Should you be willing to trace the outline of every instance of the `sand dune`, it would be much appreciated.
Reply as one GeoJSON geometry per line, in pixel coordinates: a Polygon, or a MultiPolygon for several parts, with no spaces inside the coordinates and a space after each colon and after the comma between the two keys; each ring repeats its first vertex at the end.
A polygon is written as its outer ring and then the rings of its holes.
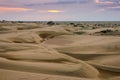
{"type": "Polygon", "coordinates": [[[41,46],[40,45],[28,44],[13,43],[0,43],[4,45],[2,45],[1,49],[3,48],[5,49],[1,51],[0,57],[2,57],[4,58],[1,58],[0,63],[1,64],[0,67],[4,69],[9,69],[16,70],[27,71],[34,72],[54,74],[65,75],[83,77],[97,77],[99,73],[96,69],[84,62],[76,59],[72,57],[58,52],[47,47],[41,46]],[[10,45],[11,47],[6,46],[6,44],[10,45]],[[97,73],[95,74],[91,74],[91,72],[97,73]],[[35,47],[31,49],[31,47],[35,47]],[[20,51],[23,50],[25,51],[20,51]],[[44,61],[46,62],[41,62],[44,61]],[[51,63],[48,62],[50,61],[51,63]],[[75,72],[76,71],[78,72],[75,72]]]}
{"type": "Polygon", "coordinates": [[[98,74],[99,73],[98,72],[94,70],[89,70],[91,69],[87,66],[83,66],[83,64],[78,64],[70,63],[66,64],[68,63],[59,63],[61,64],[57,63],[53,63],[41,62],[33,62],[35,63],[31,62],[19,61],[14,61],[3,59],[1,57],[0,62],[1,65],[0,68],[7,69],[17,70],[24,71],[39,73],[45,73],[49,74],[62,75],[73,76],[80,77],[93,78],[97,77],[98,74]],[[91,72],[93,72],[97,73],[97,74],[91,74],[91,72]]]}
{"type": "Polygon", "coordinates": [[[0,53],[12,51],[24,50],[31,49],[38,48],[38,46],[29,44],[23,44],[9,43],[0,43],[0,53]]]}
{"type": "Polygon", "coordinates": [[[8,70],[4,69],[0,69],[0,74],[2,77],[0,79],[3,80],[10,80],[8,79],[17,80],[100,80],[98,79],[94,79],[82,78],[72,77],[68,76],[70,77],[66,76],[52,75],[44,74],[36,73],[24,72],[20,71],[8,70]]]}
{"type": "MultiPolygon", "coordinates": [[[[120,50],[120,38],[118,37],[113,37],[97,36],[90,36],[92,37],[88,36],[80,36],[72,37],[74,36],[69,36],[68,39],[64,39],[64,41],[68,42],[71,41],[70,43],[66,43],[65,47],[64,45],[62,46],[61,44],[60,47],[55,47],[53,48],[56,48],[58,51],[63,52],[69,53],[80,54],[119,54],[120,50]],[[73,38],[74,38],[74,40],[70,40],[73,38]]],[[[60,42],[56,43],[56,44],[53,42],[54,43],[53,44],[51,43],[52,41],[51,39],[49,42],[49,39],[46,43],[46,44],[48,43],[50,45],[57,45],[59,46],[59,44],[60,42]]],[[[57,38],[59,39],[55,38],[57,39],[53,39],[53,41],[54,41],[54,40],[60,41],[62,42],[63,39],[57,38]]]]}
{"type": "Polygon", "coordinates": [[[88,63],[92,64],[92,65],[97,67],[101,69],[112,71],[116,72],[120,72],[120,62],[119,58],[120,60],[120,55],[114,55],[110,56],[111,55],[107,56],[97,57],[92,60],[89,60],[88,63]]]}
{"type": "Polygon", "coordinates": [[[81,28],[71,26],[59,25],[55,25],[51,26],[43,24],[37,24],[33,23],[27,24],[29,23],[25,23],[23,24],[17,24],[3,25],[0,29],[0,80],[119,80],[120,78],[120,38],[117,33],[117,36],[109,35],[110,36],[104,35],[99,35],[95,32],[97,32],[108,29],[114,30],[118,29],[110,28],[103,28],[88,30],[87,29],[83,30],[86,33],[81,35],[75,34],[75,32],[80,31],[81,28]]]}

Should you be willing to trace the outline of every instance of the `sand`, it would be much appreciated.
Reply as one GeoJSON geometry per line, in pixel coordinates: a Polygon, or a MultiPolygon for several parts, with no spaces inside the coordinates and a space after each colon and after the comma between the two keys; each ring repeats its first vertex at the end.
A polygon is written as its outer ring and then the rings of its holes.
{"type": "Polygon", "coordinates": [[[11,24],[10,26],[7,24],[2,24],[3,26],[1,27],[0,36],[0,80],[119,80],[120,78],[120,38],[118,34],[116,36],[110,35],[101,35],[95,32],[101,32],[99,31],[109,29],[113,30],[118,29],[119,32],[119,28],[102,28],[90,30],[84,30],[86,34],[82,34],[80,35],[73,33],[77,31],[80,28],[76,28],[71,26],[65,27],[68,25],[57,25],[49,26],[44,24],[40,24],[40,25],[34,23],[28,24],[30,23],[26,23],[22,24],[11,24]]]}

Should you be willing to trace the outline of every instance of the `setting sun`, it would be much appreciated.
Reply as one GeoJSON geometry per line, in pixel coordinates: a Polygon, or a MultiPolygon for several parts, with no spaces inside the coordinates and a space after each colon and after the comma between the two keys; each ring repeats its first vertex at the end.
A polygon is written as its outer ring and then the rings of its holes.
{"type": "Polygon", "coordinates": [[[64,11],[56,10],[48,10],[48,12],[53,13],[57,13],[62,12],[64,11]]]}

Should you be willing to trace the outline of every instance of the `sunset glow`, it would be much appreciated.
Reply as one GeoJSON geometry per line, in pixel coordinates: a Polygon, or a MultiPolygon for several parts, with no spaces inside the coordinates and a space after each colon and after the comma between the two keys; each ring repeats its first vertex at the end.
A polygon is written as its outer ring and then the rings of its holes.
{"type": "Polygon", "coordinates": [[[10,20],[20,20],[27,21],[31,20],[40,21],[49,21],[47,20],[54,21],[120,21],[120,0],[0,0],[0,19],[3,20],[5,19],[10,20]]]}
{"type": "Polygon", "coordinates": [[[53,13],[59,13],[64,11],[56,10],[48,10],[48,12],[53,13]]]}
{"type": "Polygon", "coordinates": [[[95,0],[96,4],[97,3],[101,2],[99,0],[95,0]]]}
{"type": "Polygon", "coordinates": [[[0,11],[27,11],[32,9],[22,8],[14,8],[4,7],[0,7],[0,11]]]}

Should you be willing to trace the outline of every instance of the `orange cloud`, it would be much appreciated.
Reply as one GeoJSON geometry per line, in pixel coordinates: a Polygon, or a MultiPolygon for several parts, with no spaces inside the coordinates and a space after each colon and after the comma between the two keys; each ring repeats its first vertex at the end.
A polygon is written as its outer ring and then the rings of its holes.
{"type": "Polygon", "coordinates": [[[55,13],[59,13],[64,11],[56,10],[49,10],[46,12],[55,13]]]}
{"type": "Polygon", "coordinates": [[[17,11],[15,12],[23,11],[27,11],[32,9],[22,8],[14,8],[4,7],[0,7],[0,11],[4,11],[2,12],[7,11],[17,11]]]}

